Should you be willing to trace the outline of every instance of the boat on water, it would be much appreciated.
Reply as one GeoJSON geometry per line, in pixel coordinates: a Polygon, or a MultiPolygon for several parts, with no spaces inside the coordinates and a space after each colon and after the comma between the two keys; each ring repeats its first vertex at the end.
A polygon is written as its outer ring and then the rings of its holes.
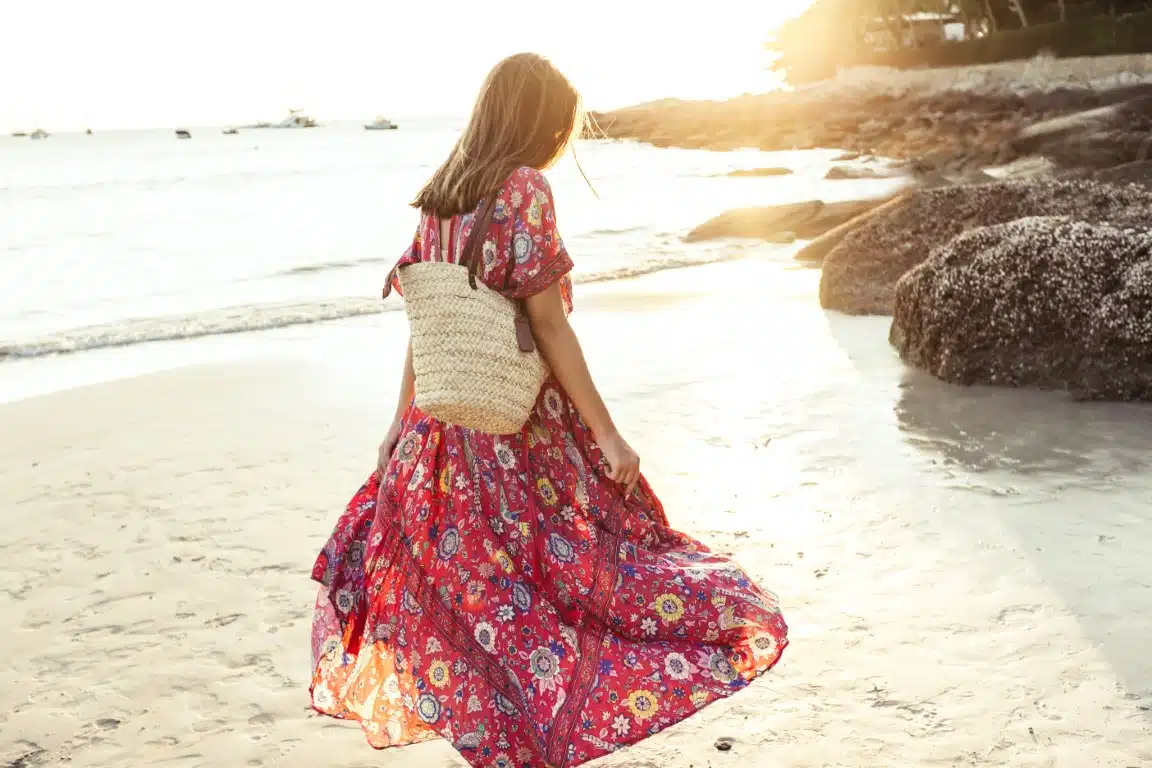
{"type": "Polygon", "coordinates": [[[42,129],[37,129],[30,134],[29,133],[30,138],[36,140],[47,138],[51,135],[48,132],[42,129]]]}
{"type": "Polygon", "coordinates": [[[226,128],[221,131],[225,135],[237,135],[240,131],[236,128],[226,128]]]}
{"type": "Polygon", "coordinates": [[[302,110],[292,109],[287,117],[276,123],[261,122],[241,127],[247,129],[290,129],[313,128],[318,127],[319,124],[312,118],[302,113],[302,110]]]}
{"type": "Polygon", "coordinates": [[[17,137],[18,138],[23,137],[27,137],[29,133],[25,132],[14,132],[10,135],[13,137],[17,137]]]}
{"type": "Polygon", "coordinates": [[[365,130],[394,130],[398,128],[398,125],[385,117],[379,116],[371,123],[364,125],[365,130]]]}
{"type": "Polygon", "coordinates": [[[181,139],[191,139],[191,134],[189,130],[183,129],[176,129],[175,132],[176,138],[181,139]]]}

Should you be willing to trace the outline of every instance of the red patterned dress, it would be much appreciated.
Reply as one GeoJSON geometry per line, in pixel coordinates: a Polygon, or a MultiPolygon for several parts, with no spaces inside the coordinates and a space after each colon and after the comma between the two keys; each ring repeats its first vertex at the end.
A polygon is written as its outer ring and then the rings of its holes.
{"type": "MultiPolygon", "coordinates": [[[[372,475],[351,501],[315,564],[313,578],[321,584],[314,618],[312,704],[321,713],[360,721],[371,744],[380,749],[444,737],[476,768],[570,768],[644,739],[746,686],[776,664],[788,640],[775,596],[756,585],[734,562],[670,527],[663,508],[646,481],[630,499],[608,478],[601,450],[558,381],[546,381],[532,415],[520,434],[493,436],[443,424],[410,407],[388,472],[372,475]]],[[[541,173],[524,167],[505,182],[483,248],[483,281],[513,298],[525,298],[562,279],[570,310],[570,260],[558,233],[550,188],[541,173]]],[[[439,258],[439,233],[435,219],[427,216],[400,264],[439,258]]],[[[459,217],[452,254],[460,251],[476,214],[459,217]]]]}

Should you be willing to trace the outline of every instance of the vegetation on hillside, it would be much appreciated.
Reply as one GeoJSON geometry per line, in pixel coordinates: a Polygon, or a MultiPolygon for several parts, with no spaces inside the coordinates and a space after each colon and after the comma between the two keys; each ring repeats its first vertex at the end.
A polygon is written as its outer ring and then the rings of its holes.
{"type": "Polygon", "coordinates": [[[1031,57],[1046,52],[1058,56],[1085,56],[1152,52],[1152,0],[1095,0],[1088,2],[1061,0],[816,0],[805,13],[784,24],[768,45],[780,55],[774,67],[786,73],[791,83],[797,84],[829,77],[842,67],[867,65],[906,68],[968,65],[1031,57]]]}

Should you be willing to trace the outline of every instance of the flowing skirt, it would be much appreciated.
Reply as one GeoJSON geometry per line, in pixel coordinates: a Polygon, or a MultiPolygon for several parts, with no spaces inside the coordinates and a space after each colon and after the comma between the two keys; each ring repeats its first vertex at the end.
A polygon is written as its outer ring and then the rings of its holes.
{"type": "Polygon", "coordinates": [[[372,746],[384,749],[444,737],[477,768],[569,768],[641,740],[736,692],[775,665],[788,641],[775,596],[753,583],[736,564],[669,526],[662,506],[646,482],[628,499],[608,478],[601,451],[559,384],[551,380],[544,388],[532,417],[519,435],[490,436],[443,424],[410,407],[396,451],[385,475],[374,473],[354,496],[315,565],[313,576],[320,584],[313,628],[312,706],[328,715],[359,720],[372,746]]]}

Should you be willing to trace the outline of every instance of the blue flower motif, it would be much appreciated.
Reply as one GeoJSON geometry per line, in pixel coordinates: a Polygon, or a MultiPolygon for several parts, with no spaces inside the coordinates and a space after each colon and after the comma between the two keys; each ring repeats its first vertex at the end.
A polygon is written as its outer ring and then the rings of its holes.
{"type": "Polygon", "coordinates": [[[501,694],[497,693],[495,696],[495,703],[497,710],[506,715],[513,716],[520,714],[518,710],[510,700],[501,694]]]}
{"type": "Polygon", "coordinates": [[[454,526],[446,529],[437,542],[437,552],[440,558],[446,560],[451,559],[458,552],[460,544],[460,538],[458,530],[454,526]]]}
{"type": "Polygon", "coordinates": [[[532,597],[531,592],[522,582],[517,582],[513,584],[513,603],[521,612],[526,613],[531,609],[532,603],[532,597]]]}
{"type": "Polygon", "coordinates": [[[439,720],[441,713],[441,706],[436,697],[430,694],[424,694],[417,699],[416,707],[417,713],[423,721],[429,724],[434,724],[439,720]]]}
{"type": "Polygon", "coordinates": [[[556,533],[551,533],[548,539],[547,546],[548,551],[562,563],[572,563],[575,559],[575,550],[572,544],[568,540],[556,533]]]}

